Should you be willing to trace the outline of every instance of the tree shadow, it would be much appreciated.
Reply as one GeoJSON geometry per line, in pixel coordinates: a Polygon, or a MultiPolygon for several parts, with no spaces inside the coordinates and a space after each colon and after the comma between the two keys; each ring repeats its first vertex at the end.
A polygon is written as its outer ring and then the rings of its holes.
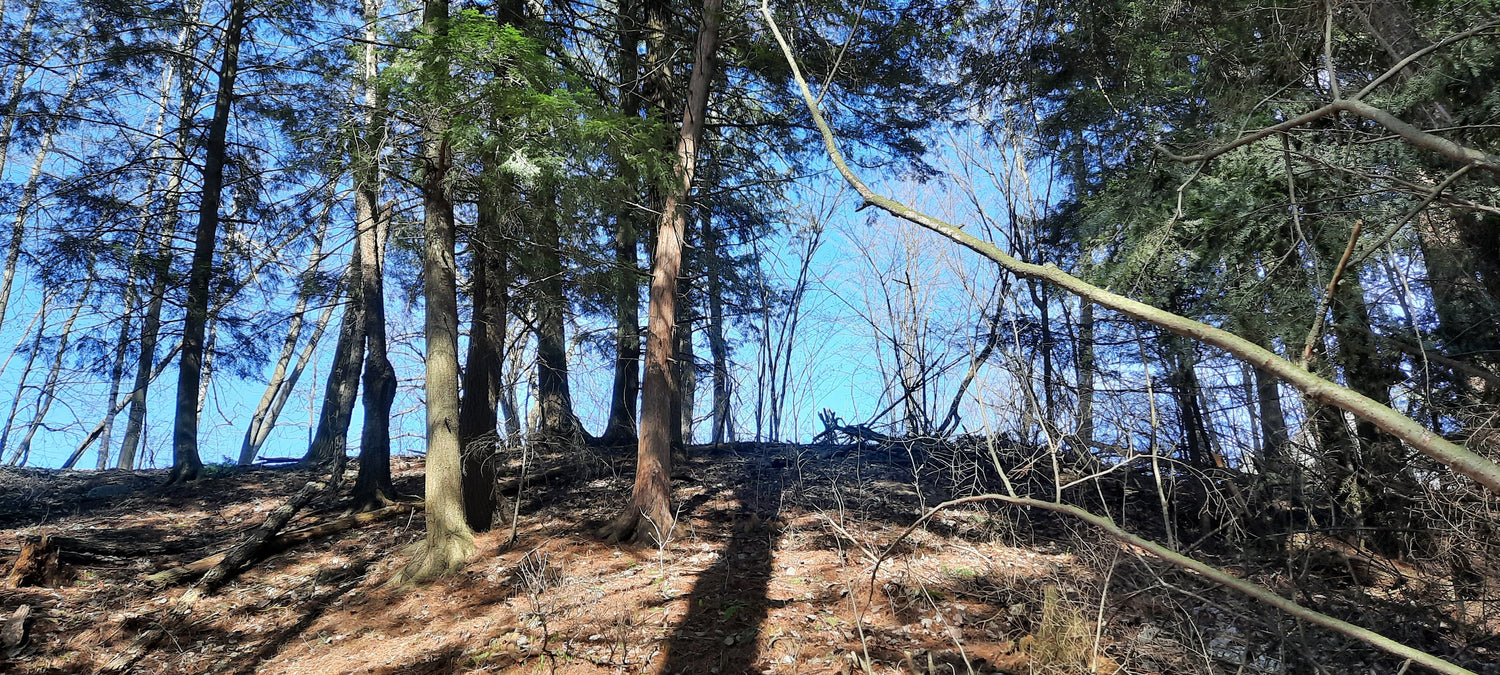
{"type": "MultiPolygon", "coordinates": [[[[779,531],[762,523],[779,496],[780,475],[768,475],[756,464],[740,463],[741,470],[733,483],[740,495],[740,509],[732,518],[733,533],[715,563],[699,575],[687,599],[687,613],[679,623],[668,641],[665,664],[660,672],[666,675],[681,673],[715,673],[723,675],[760,671],[755,665],[760,655],[760,632],[770,607],[776,603],[767,597],[779,531]]],[[[692,513],[685,508],[682,518],[692,513]]]]}
{"type": "Polygon", "coordinates": [[[297,622],[267,638],[253,655],[240,664],[239,668],[232,671],[233,675],[249,675],[257,671],[262,663],[278,654],[284,646],[301,636],[325,614],[334,601],[350,592],[362,582],[372,562],[371,558],[361,558],[342,568],[327,570],[329,578],[325,579],[325,583],[332,582],[326,591],[316,592],[301,604],[302,612],[297,622]]]}

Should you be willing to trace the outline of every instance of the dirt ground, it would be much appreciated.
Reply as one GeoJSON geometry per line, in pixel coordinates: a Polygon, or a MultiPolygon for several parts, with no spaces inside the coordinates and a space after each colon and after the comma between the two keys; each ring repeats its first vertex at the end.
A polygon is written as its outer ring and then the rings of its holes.
{"type": "MultiPolygon", "coordinates": [[[[155,586],[144,576],[224,550],[308,480],[311,474],[289,469],[211,470],[209,478],[191,486],[164,488],[164,473],[0,470],[0,560],[7,568],[24,538],[45,532],[65,539],[59,583],[0,591],[0,613],[31,607],[26,642],[0,654],[0,672],[23,674],[94,672],[187,673],[443,673],[494,672],[619,673],[1161,673],[1398,672],[1401,662],[1346,639],[1321,633],[1154,561],[1074,523],[1019,509],[977,507],[944,512],[893,549],[872,579],[875,559],[927,508],[951,495],[962,477],[941,480],[913,457],[873,453],[827,453],[805,446],[737,446],[699,450],[675,484],[679,521],[665,547],[607,546],[592,533],[624,503],[631,486],[627,458],[580,450],[531,463],[577,469],[524,487],[494,531],[478,536],[478,552],[461,574],[409,590],[385,586],[424,531],[420,509],[290,548],[264,559],[183,615],[172,611],[188,585],[155,586]]],[[[1492,636],[1443,632],[1441,620],[1424,623],[1370,613],[1368,607],[1400,605],[1362,591],[1360,606],[1331,591],[1298,599],[1490,673],[1499,673],[1500,645],[1492,636]]],[[[1217,564],[1278,589],[1288,568],[1220,556],[1217,564]]],[[[422,488],[421,459],[396,459],[397,488],[416,499],[422,488]]],[[[324,502],[299,515],[292,528],[338,517],[343,506],[324,502]]],[[[1153,504],[1142,496],[1120,508],[1149,515],[1153,504]]]]}

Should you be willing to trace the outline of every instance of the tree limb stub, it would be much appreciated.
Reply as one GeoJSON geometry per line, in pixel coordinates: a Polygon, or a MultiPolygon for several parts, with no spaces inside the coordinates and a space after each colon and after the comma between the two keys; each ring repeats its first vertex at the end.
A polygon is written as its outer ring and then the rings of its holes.
{"type": "MultiPolygon", "coordinates": [[[[849,167],[838,148],[837,139],[821,113],[809,87],[764,1],[760,10],[781,47],[815,123],[821,132],[827,154],[847,183],[859,193],[865,203],[937,233],[990,259],[1017,276],[1049,282],[1089,301],[1188,338],[1215,346],[1291,385],[1313,400],[1340,408],[1374,424],[1433,459],[1478,482],[1493,493],[1500,494],[1500,465],[1444,438],[1391,408],[1304,370],[1264,348],[1227,331],[1152,306],[1099,288],[1067,273],[1051,264],[1036,265],[1014,258],[996,246],[974,236],[955,226],[874,192],[849,167]]],[[[1342,109],[1365,104],[1343,100],[1332,105],[1342,109]]],[[[1500,173],[1500,159],[1484,166],[1500,173]]]]}
{"type": "Polygon", "coordinates": [[[1234,576],[1220,569],[1169,549],[1125,530],[1110,519],[1095,514],[1073,505],[997,494],[987,494],[952,500],[935,506],[907,528],[883,550],[871,573],[872,585],[881,562],[890,557],[896,545],[934,515],[943,510],[961,505],[981,502],[998,501],[1017,506],[1033,507],[1075,517],[1103,530],[1119,540],[1140,548],[1162,561],[1198,574],[1219,585],[1229,588],[1282,611],[1289,615],[1360,641],[1439,673],[1451,675],[1476,675],[1474,672],[1428,653],[1403,644],[1372,631],[1303,606],[1260,585],[1234,576]]]}

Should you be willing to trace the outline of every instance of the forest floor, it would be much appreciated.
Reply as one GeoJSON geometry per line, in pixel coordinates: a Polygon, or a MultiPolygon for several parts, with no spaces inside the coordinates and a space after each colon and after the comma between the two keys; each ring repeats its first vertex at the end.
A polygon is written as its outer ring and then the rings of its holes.
{"type": "MultiPolygon", "coordinates": [[[[7,567],[25,538],[45,532],[65,539],[60,576],[51,586],[0,590],[0,621],[25,603],[32,611],[24,643],[0,653],[0,672],[25,674],[115,671],[150,673],[454,673],[481,672],[638,673],[1159,673],[1398,672],[1401,662],[1356,642],[1299,625],[1283,615],[1161,564],[1084,526],[1038,511],[974,506],[942,512],[899,543],[872,578],[873,560],[926,509],[951,495],[962,477],[938,475],[899,451],[830,453],[813,446],[740,446],[700,449],[674,484],[680,517],[666,545],[656,548],[607,545],[593,534],[625,501],[632,484],[625,457],[581,450],[542,459],[537,465],[578,468],[521,489],[514,541],[509,519],[477,538],[478,550],[462,573],[408,590],[385,585],[424,533],[420,509],[296,546],[265,558],[181,615],[170,610],[189,585],[153,586],[144,576],[224,550],[312,477],[297,469],[211,470],[208,478],[186,487],[163,487],[164,472],[0,470],[0,563],[7,567]]],[[[1195,555],[1331,612],[1491,674],[1500,651],[1496,627],[1460,635],[1410,600],[1329,581],[1310,594],[1306,577],[1319,569],[1303,560],[1300,592],[1285,589],[1291,561],[1195,555]]],[[[402,494],[421,495],[422,460],[397,457],[393,469],[402,494]]],[[[1126,510],[1128,527],[1149,533],[1155,505],[1151,494],[1126,510]]],[[[338,517],[342,506],[326,502],[303,511],[292,528],[338,517]]]]}

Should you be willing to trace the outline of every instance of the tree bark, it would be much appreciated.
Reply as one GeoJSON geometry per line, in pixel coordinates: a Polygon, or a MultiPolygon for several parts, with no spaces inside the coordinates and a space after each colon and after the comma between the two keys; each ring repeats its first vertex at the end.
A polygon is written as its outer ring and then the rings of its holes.
{"type": "Polygon", "coordinates": [[[378,204],[382,179],[381,152],[386,142],[386,95],[377,82],[378,70],[376,43],[379,37],[378,23],[383,5],[382,0],[362,0],[365,26],[361,83],[365,91],[365,144],[360,149],[355,198],[357,225],[357,244],[360,254],[365,345],[363,417],[358,470],[353,492],[356,509],[372,510],[388,504],[396,497],[390,470],[390,412],[396,392],[397,379],[388,355],[383,279],[386,248],[389,232],[389,211],[378,204]]]}
{"type": "MultiPolygon", "coordinates": [[[[392,581],[401,584],[426,580],[457,570],[474,550],[473,533],[465,521],[462,494],[461,442],[458,425],[459,409],[458,335],[454,215],[445,177],[451,165],[446,121],[433,102],[426,102],[429,108],[423,115],[422,188],[425,239],[423,265],[426,320],[426,423],[427,445],[426,468],[426,536],[421,550],[392,581]]],[[[433,39],[448,35],[448,5],[446,0],[425,0],[421,31],[433,39]]],[[[438,81],[448,76],[447,59],[438,51],[430,49],[424,57],[426,76],[438,81]]]]}
{"type": "MultiPolygon", "coordinates": [[[[130,409],[117,467],[126,470],[135,469],[135,460],[146,418],[146,393],[156,373],[156,350],[159,340],[161,315],[174,257],[173,244],[178,225],[183,174],[192,138],[193,119],[188,112],[197,109],[199,98],[193,78],[180,76],[191,60],[186,55],[170,62],[164,71],[160,88],[160,104],[164,117],[175,71],[179,90],[179,112],[173,150],[176,157],[164,173],[167,177],[161,202],[158,242],[151,260],[151,286],[146,310],[142,319],[139,355],[130,400],[130,409]]],[[[190,0],[185,13],[192,19],[186,22],[178,36],[176,51],[183,54],[196,42],[197,28],[202,19],[203,3],[198,0],[190,0]]],[[[161,160],[157,151],[153,159],[161,160]]],[[[143,208],[142,218],[147,218],[143,208]]]]}
{"type": "Polygon", "coordinates": [[[495,195],[490,195],[479,206],[479,217],[471,247],[472,255],[471,294],[473,306],[467,363],[463,373],[459,425],[463,454],[463,490],[465,517],[468,524],[476,532],[488,531],[493,525],[496,497],[497,467],[499,442],[496,404],[500,396],[501,354],[504,346],[507,314],[506,295],[509,289],[503,284],[503,235],[495,195]]]}
{"type": "Polygon", "coordinates": [[[678,394],[670,369],[676,319],[677,284],[682,254],[682,241],[688,215],[685,207],[692,185],[714,71],[722,0],[705,0],[685,109],[679,130],[674,181],[658,224],[650,296],[647,345],[636,475],[632,495],[623,512],[600,534],[614,543],[629,538],[641,542],[665,542],[674,527],[670,493],[672,401],[678,394]]]}
{"type": "Polygon", "coordinates": [[[708,340],[713,364],[712,385],[713,390],[711,443],[717,444],[730,440],[727,434],[731,400],[732,384],[729,378],[728,349],[724,331],[725,319],[723,297],[721,246],[719,233],[714,229],[711,212],[704,208],[702,218],[702,254],[704,259],[710,320],[707,327],[708,340]]]}
{"type": "Polygon", "coordinates": [[[537,403],[539,418],[539,432],[542,436],[567,440],[581,437],[583,432],[573,409],[568,379],[565,326],[566,301],[563,279],[564,272],[560,257],[561,239],[557,213],[557,187],[549,180],[545,180],[538,192],[540,199],[536,254],[540,294],[536,307],[537,321],[537,403]]]}
{"type": "Polygon", "coordinates": [[[361,366],[364,359],[365,305],[363,298],[363,265],[361,248],[356,244],[346,272],[344,286],[347,294],[332,366],[326,381],[322,406],[315,435],[302,461],[303,465],[314,466],[333,462],[341,466],[347,452],[347,434],[358,392],[361,366]]]}
{"type": "MultiPolygon", "coordinates": [[[[637,432],[636,421],[640,382],[639,276],[638,209],[630,203],[629,197],[615,203],[615,233],[614,237],[616,346],[610,413],[602,439],[608,444],[624,444],[634,440],[637,432]]],[[[617,30],[620,36],[618,64],[620,81],[619,102],[622,114],[632,118],[640,117],[643,101],[638,91],[641,79],[638,51],[640,42],[639,17],[635,14],[641,3],[633,0],[621,0],[617,12],[617,30]]],[[[617,160],[624,195],[638,196],[641,182],[633,163],[621,155],[617,160]]]]}
{"type": "Polygon", "coordinates": [[[173,430],[173,467],[169,479],[171,483],[197,480],[202,467],[198,446],[198,400],[202,378],[205,329],[209,318],[210,286],[224,176],[224,165],[227,153],[227,133],[239,63],[239,49],[246,22],[246,0],[231,0],[223,42],[223,53],[214,110],[205,147],[201,204],[187,291],[186,319],[184,324],[173,430]]]}
{"type": "Polygon", "coordinates": [[[1096,368],[1095,346],[1094,341],[1095,327],[1094,304],[1087,300],[1080,300],[1080,316],[1077,337],[1076,375],[1078,381],[1076,434],[1081,452],[1086,452],[1093,446],[1095,433],[1094,408],[1094,399],[1096,368]]]}

